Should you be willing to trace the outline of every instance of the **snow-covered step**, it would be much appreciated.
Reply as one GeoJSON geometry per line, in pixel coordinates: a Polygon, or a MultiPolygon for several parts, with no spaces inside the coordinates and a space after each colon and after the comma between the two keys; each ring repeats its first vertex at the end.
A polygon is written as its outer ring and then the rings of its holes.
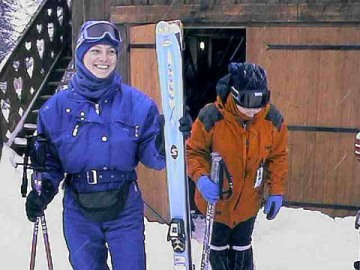
{"type": "Polygon", "coordinates": [[[37,125],[33,123],[25,123],[23,127],[24,129],[29,130],[36,130],[37,129],[37,125]]]}

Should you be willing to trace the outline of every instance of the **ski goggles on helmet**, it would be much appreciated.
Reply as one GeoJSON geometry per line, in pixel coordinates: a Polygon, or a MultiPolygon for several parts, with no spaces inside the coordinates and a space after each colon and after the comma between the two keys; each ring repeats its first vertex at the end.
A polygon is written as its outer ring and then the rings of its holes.
{"type": "Polygon", "coordinates": [[[122,39],[120,33],[116,27],[111,23],[107,21],[94,21],[84,26],[82,30],[77,43],[77,47],[79,47],[84,41],[93,42],[99,41],[107,36],[113,41],[116,46],[119,46],[122,41],[122,39]]]}
{"type": "Polygon", "coordinates": [[[231,94],[233,97],[236,103],[241,106],[247,108],[261,108],[266,106],[270,99],[270,92],[268,89],[252,90],[245,90],[239,91],[233,86],[231,86],[231,94]]]}

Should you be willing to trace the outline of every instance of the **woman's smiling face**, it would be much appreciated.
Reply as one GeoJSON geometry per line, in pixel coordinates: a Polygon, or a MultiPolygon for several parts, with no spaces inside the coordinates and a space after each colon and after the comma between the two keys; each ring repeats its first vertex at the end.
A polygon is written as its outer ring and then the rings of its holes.
{"type": "Polygon", "coordinates": [[[115,70],[117,62],[117,54],[115,48],[109,45],[101,44],[97,44],[90,48],[84,55],[83,62],[85,66],[92,74],[98,78],[106,78],[115,70]]]}

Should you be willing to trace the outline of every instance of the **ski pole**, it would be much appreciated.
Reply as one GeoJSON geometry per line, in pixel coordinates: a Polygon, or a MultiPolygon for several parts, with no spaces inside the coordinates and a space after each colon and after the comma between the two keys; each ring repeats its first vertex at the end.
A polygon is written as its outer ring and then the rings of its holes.
{"type": "Polygon", "coordinates": [[[31,253],[30,266],[30,270],[34,270],[35,266],[36,251],[37,247],[37,243],[39,227],[39,220],[41,221],[41,225],[43,233],[44,242],[48,268],[49,270],[53,270],[53,265],[50,246],[47,230],[45,215],[42,216],[37,218],[36,222],[34,224],[33,234],[32,245],[31,253]]]}
{"type": "MultiPolygon", "coordinates": [[[[31,255],[30,266],[30,270],[34,270],[36,254],[37,242],[39,227],[39,221],[40,219],[42,229],[46,255],[48,268],[49,270],[53,270],[53,265],[51,253],[50,244],[48,235],[48,231],[46,221],[45,214],[41,215],[43,216],[37,218],[35,223],[34,226],[33,235],[32,246],[31,255]]],[[[37,191],[39,196],[40,196],[41,192],[41,173],[34,172],[35,179],[33,179],[34,183],[35,190],[37,191]]]]}
{"type": "MultiPolygon", "coordinates": [[[[215,203],[208,203],[207,206],[207,210],[205,224],[205,229],[203,241],[203,246],[201,262],[201,270],[207,270],[209,266],[210,247],[212,231],[213,224],[215,211],[215,203]]],[[[222,158],[221,157],[219,153],[215,152],[213,152],[212,154],[211,152],[212,160],[211,175],[211,179],[214,183],[218,184],[219,183],[220,173],[220,167],[222,158]]]]}
{"type": "Polygon", "coordinates": [[[41,219],[41,223],[43,234],[44,243],[45,247],[46,254],[48,267],[49,270],[53,270],[53,265],[51,253],[50,244],[48,234],[47,226],[45,217],[45,213],[40,219],[41,219]]]}
{"type": "Polygon", "coordinates": [[[33,231],[32,246],[31,251],[30,266],[30,270],[34,270],[35,264],[36,253],[37,243],[38,234],[39,224],[39,218],[37,218],[36,223],[35,221],[33,231]]]}

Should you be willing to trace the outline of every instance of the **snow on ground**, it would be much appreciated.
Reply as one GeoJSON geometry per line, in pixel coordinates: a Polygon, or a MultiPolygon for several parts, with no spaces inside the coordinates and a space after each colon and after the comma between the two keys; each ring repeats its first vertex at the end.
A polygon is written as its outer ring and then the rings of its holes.
{"type": "MultiPolygon", "coordinates": [[[[354,229],[354,217],[338,218],[333,219],[319,212],[300,209],[283,208],[276,219],[272,221],[266,220],[265,216],[260,212],[255,225],[253,240],[255,262],[257,270],[344,270],[353,269],[353,262],[360,259],[359,247],[360,249],[359,232],[354,229]]],[[[21,161],[10,149],[5,146],[2,160],[0,164],[0,173],[2,180],[2,184],[0,200],[0,253],[1,263],[11,269],[27,269],[29,264],[33,226],[26,218],[24,207],[25,200],[20,194],[22,167],[16,169],[13,167],[14,159],[21,161]]],[[[145,221],[146,231],[146,247],[148,270],[172,270],[172,252],[171,245],[166,241],[167,225],[145,221]]],[[[64,270],[71,269],[67,259],[68,254],[62,232],[62,191],[48,207],[46,213],[53,260],[55,270],[64,270]]],[[[42,0],[19,0],[13,12],[9,14],[14,30],[14,40],[18,37],[25,27],[42,0]]],[[[192,246],[194,261],[199,270],[202,248],[201,244],[204,220],[195,220],[197,229],[193,236],[192,246]]],[[[41,230],[40,230],[36,266],[37,270],[47,269],[41,230]]],[[[0,64],[0,69],[6,58],[0,64]]]]}
{"type": "MultiPolygon", "coordinates": [[[[349,270],[353,269],[353,262],[360,259],[359,249],[360,245],[359,231],[354,228],[355,219],[353,216],[333,219],[319,212],[299,209],[282,208],[277,218],[272,221],[266,220],[265,216],[260,212],[255,225],[253,241],[256,270],[349,270]]],[[[24,205],[25,199],[21,197],[20,190],[22,171],[21,167],[15,169],[12,164],[20,159],[5,145],[0,168],[2,183],[0,202],[0,252],[1,264],[13,269],[27,269],[29,264],[32,236],[33,224],[28,221],[25,214],[24,205]]],[[[172,270],[172,252],[171,245],[166,241],[167,225],[145,221],[146,231],[146,247],[148,270],[172,270]]],[[[68,254],[62,232],[62,191],[49,206],[46,212],[47,223],[54,266],[54,270],[67,270],[71,268],[67,258],[68,254]]],[[[199,270],[202,248],[201,244],[204,219],[195,219],[197,230],[193,235],[192,246],[194,262],[199,270]]],[[[37,270],[47,270],[42,234],[40,230],[36,266],[37,270]]]]}

